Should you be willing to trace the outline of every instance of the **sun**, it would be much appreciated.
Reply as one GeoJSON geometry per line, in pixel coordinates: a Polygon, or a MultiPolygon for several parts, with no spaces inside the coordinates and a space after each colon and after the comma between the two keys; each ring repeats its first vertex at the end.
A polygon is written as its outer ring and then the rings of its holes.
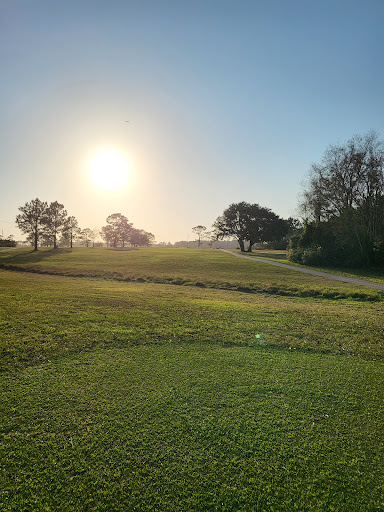
{"type": "Polygon", "coordinates": [[[90,176],[93,182],[102,189],[107,190],[111,190],[116,189],[125,184],[128,178],[128,165],[125,159],[118,153],[114,151],[102,151],[93,156],[89,162],[90,176]]]}

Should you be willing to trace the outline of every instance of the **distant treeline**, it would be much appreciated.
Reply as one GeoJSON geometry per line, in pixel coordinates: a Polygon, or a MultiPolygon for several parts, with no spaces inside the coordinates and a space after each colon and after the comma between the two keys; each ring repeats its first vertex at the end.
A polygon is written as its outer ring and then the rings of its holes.
{"type": "Polygon", "coordinates": [[[17,243],[17,242],[10,238],[6,239],[0,239],[0,247],[16,247],[17,243]]]}
{"type": "Polygon", "coordinates": [[[81,229],[76,218],[72,216],[68,216],[63,204],[55,201],[49,204],[37,198],[18,208],[20,212],[16,218],[16,223],[21,231],[27,235],[27,241],[37,250],[39,246],[44,246],[57,248],[59,245],[72,247],[76,241],[88,247],[98,245],[96,238],[100,235],[108,246],[123,246],[128,243],[135,247],[151,245],[154,239],[154,235],[141,229],[134,228],[125,216],[119,213],[113,214],[107,217],[107,225],[100,230],[87,228],[81,229]]]}

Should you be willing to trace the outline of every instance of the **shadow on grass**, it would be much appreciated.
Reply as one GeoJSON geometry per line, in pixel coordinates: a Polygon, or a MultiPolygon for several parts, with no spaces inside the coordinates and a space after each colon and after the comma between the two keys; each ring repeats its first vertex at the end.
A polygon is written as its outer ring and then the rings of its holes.
{"type": "MultiPolygon", "coordinates": [[[[263,294],[290,297],[324,299],[331,300],[350,299],[362,301],[382,301],[382,294],[370,294],[354,290],[344,293],[338,291],[334,291],[289,287],[289,288],[273,286],[257,286],[253,285],[247,286],[241,285],[237,283],[219,282],[204,282],[171,277],[139,276],[124,276],[115,272],[101,272],[79,273],[71,271],[67,272],[62,272],[56,269],[44,269],[37,267],[19,266],[8,261],[4,264],[0,262],[0,269],[17,272],[37,273],[35,274],[61,276],[71,278],[87,278],[107,280],[121,282],[130,282],[186,286],[190,286],[201,288],[224,290],[252,294],[263,294]]],[[[32,263],[40,260],[28,260],[27,262],[32,263]]]]}
{"type": "Polygon", "coordinates": [[[21,264],[26,264],[30,263],[32,264],[40,262],[47,258],[61,254],[71,253],[73,249],[67,248],[58,248],[56,249],[44,249],[36,251],[32,250],[25,252],[14,254],[10,252],[5,255],[6,259],[6,264],[14,265],[21,264]]]}
{"type": "Polygon", "coordinates": [[[135,251],[140,249],[136,247],[110,247],[106,249],[109,251],[124,252],[131,251],[135,251]]]}
{"type": "Polygon", "coordinates": [[[233,250],[232,252],[244,255],[244,256],[259,257],[266,259],[279,260],[287,261],[287,256],[285,251],[276,251],[276,253],[275,253],[268,251],[258,250],[254,250],[251,252],[247,252],[249,251],[242,252],[239,250],[233,250]]]}

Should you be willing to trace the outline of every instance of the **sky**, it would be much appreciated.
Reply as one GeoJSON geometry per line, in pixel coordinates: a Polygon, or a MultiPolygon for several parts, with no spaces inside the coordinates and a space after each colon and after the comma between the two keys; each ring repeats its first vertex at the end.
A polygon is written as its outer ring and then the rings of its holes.
{"type": "Polygon", "coordinates": [[[135,227],[154,233],[157,242],[193,240],[192,226],[205,225],[209,230],[213,222],[232,203],[244,201],[268,207],[283,218],[297,215],[298,198],[311,163],[320,161],[327,146],[375,129],[382,138],[384,117],[383,82],[384,4],[382,0],[69,0],[0,0],[0,235],[25,239],[14,223],[19,207],[35,198],[62,203],[82,228],[102,228],[111,213],[123,213],[135,227]],[[128,162],[130,176],[124,185],[114,190],[102,190],[90,179],[89,162],[93,155],[105,150],[116,152],[128,162]]]}

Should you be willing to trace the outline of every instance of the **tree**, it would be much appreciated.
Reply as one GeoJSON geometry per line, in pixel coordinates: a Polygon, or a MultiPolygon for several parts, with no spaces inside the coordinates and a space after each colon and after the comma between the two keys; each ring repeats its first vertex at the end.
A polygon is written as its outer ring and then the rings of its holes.
{"type": "Polygon", "coordinates": [[[123,216],[120,222],[119,233],[120,241],[123,248],[125,245],[125,243],[129,241],[132,231],[133,227],[131,223],[129,223],[127,218],[123,216]]]}
{"type": "Polygon", "coordinates": [[[17,243],[14,239],[13,235],[10,235],[10,236],[4,239],[5,238],[0,238],[0,247],[16,247],[17,243]]]}
{"type": "Polygon", "coordinates": [[[28,235],[28,238],[34,246],[34,250],[38,251],[38,244],[44,230],[45,226],[43,222],[48,206],[46,202],[43,202],[37,198],[22,206],[24,207],[18,207],[21,213],[16,216],[16,223],[18,227],[23,233],[28,235]]]}
{"type": "Polygon", "coordinates": [[[256,204],[254,204],[249,206],[248,223],[249,246],[248,251],[251,252],[254,244],[264,242],[274,242],[283,239],[286,235],[288,231],[288,222],[282,219],[268,208],[262,207],[256,204]]]}
{"type": "Polygon", "coordinates": [[[105,241],[108,247],[112,245],[113,244],[114,236],[113,230],[112,226],[108,225],[101,228],[100,234],[101,238],[105,241]]]}
{"type": "Polygon", "coordinates": [[[76,236],[80,233],[80,230],[77,219],[73,216],[70,216],[65,220],[62,231],[63,239],[72,249],[73,246],[73,241],[76,236]]]}
{"type": "Polygon", "coordinates": [[[81,230],[78,236],[82,244],[86,245],[86,247],[89,247],[89,245],[92,239],[92,231],[90,228],[86,228],[82,230],[81,230]]]}
{"type": "Polygon", "coordinates": [[[215,222],[213,225],[215,229],[217,239],[222,239],[233,236],[238,241],[241,251],[245,253],[245,242],[249,241],[248,251],[251,252],[254,244],[261,242],[269,242],[279,240],[287,234],[288,228],[287,222],[280,218],[274,213],[270,209],[262,207],[257,204],[251,204],[243,202],[231,204],[215,222]]]}
{"type": "Polygon", "coordinates": [[[201,239],[202,235],[206,230],[207,229],[206,227],[202,225],[199,225],[194,227],[193,226],[192,230],[198,237],[198,247],[200,247],[201,243],[201,239]]]}
{"type": "Polygon", "coordinates": [[[100,233],[103,238],[105,239],[108,245],[112,245],[113,247],[117,247],[120,242],[124,248],[125,243],[129,240],[132,228],[132,224],[130,224],[125,216],[120,213],[116,213],[109,215],[106,219],[108,226],[103,227],[100,233]]]}
{"type": "Polygon", "coordinates": [[[244,202],[232,204],[224,211],[222,215],[218,217],[213,225],[216,231],[217,239],[223,239],[232,235],[238,241],[241,251],[245,253],[245,248],[244,241],[248,239],[247,218],[246,212],[249,204],[244,202]]]}
{"type": "Polygon", "coordinates": [[[47,207],[42,218],[42,222],[44,227],[44,233],[49,241],[50,239],[53,244],[54,249],[57,249],[58,245],[57,241],[58,237],[65,225],[67,215],[67,211],[64,209],[64,205],[54,201],[47,207]]]}
{"type": "Polygon", "coordinates": [[[377,262],[378,247],[383,243],[384,231],[384,142],[380,141],[376,132],[372,131],[363,136],[356,135],[345,143],[331,146],[326,150],[320,164],[312,164],[308,181],[304,189],[301,207],[307,222],[305,234],[300,243],[304,244],[306,240],[315,246],[322,248],[323,257],[336,263],[344,263],[369,264],[377,262]]]}
{"type": "Polygon", "coordinates": [[[95,247],[97,236],[98,238],[99,233],[99,229],[95,227],[91,231],[90,236],[92,243],[92,247],[95,247]]]}
{"type": "Polygon", "coordinates": [[[152,244],[154,240],[154,235],[141,229],[132,228],[129,241],[134,247],[143,247],[152,245],[152,244]]]}

